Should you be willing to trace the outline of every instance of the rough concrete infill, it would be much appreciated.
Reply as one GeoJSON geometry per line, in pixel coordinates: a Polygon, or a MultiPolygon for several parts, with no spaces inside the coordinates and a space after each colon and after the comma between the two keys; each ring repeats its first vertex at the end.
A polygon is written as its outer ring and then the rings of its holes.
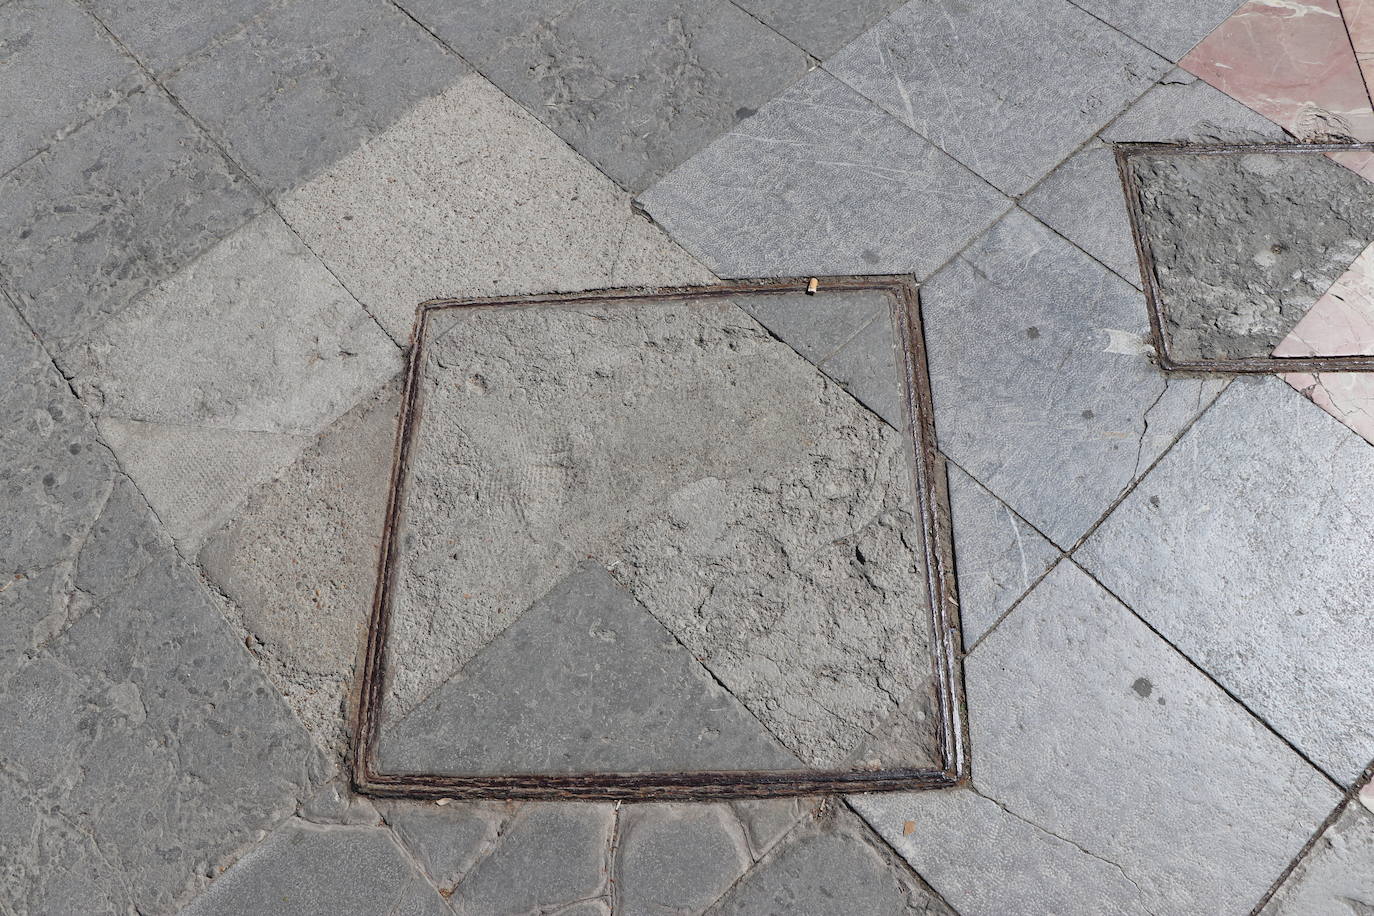
{"type": "MultiPolygon", "coordinates": [[[[440,699],[445,685],[472,676],[495,641],[539,600],[589,557],[684,648],[685,663],[733,694],[742,714],[808,766],[935,765],[929,615],[905,438],[725,298],[687,302],[459,310],[435,314],[422,359],[415,426],[397,535],[398,554],[387,650],[389,679],[380,737],[418,706],[440,699]]],[[[589,742],[582,764],[607,764],[607,723],[587,721],[585,734],[569,722],[558,760],[502,758],[508,772],[578,771],[577,736],[589,742]]],[[[674,666],[647,635],[619,655],[623,663],[674,666]]],[[[733,767],[713,758],[710,768],[795,768],[788,754],[751,755],[733,767]]],[[[656,679],[625,676],[654,706],[672,703],[651,694],[656,679]]],[[[644,770],[653,748],[614,763],[623,771],[644,770]]],[[[541,669],[533,664],[524,675],[532,703],[541,695],[541,669]]],[[[522,718],[517,697],[505,705],[514,737],[522,718]]],[[[506,673],[504,691],[520,691],[522,680],[506,673]]],[[[627,712],[645,705],[641,695],[622,707],[627,712]]],[[[501,745],[500,735],[483,734],[486,746],[501,745]]]]}
{"type": "Polygon", "coordinates": [[[1374,238],[1374,185],[1319,154],[1255,153],[1217,155],[1135,155],[1129,160],[1141,190],[1142,228],[1152,252],[1165,321],[1164,331],[1169,355],[1176,360],[1266,358],[1374,238]]]}

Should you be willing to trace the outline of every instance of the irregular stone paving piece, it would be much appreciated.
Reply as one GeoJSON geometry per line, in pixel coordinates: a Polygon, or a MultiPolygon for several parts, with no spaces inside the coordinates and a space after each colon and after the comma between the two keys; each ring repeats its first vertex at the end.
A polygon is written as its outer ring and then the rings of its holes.
{"type": "Polygon", "coordinates": [[[1142,295],[1023,212],[1015,210],[922,288],[922,306],[941,449],[1060,548],[1071,547],[1225,384],[1224,380],[1164,376],[1150,363],[1145,335],[1149,327],[1142,295]]]}
{"type": "Polygon", "coordinates": [[[381,816],[369,799],[352,793],[342,780],[337,779],[322,787],[309,797],[301,802],[297,810],[297,816],[303,820],[319,825],[374,826],[382,823],[381,816]]]}
{"type": "Polygon", "coordinates": [[[421,99],[437,94],[471,71],[396,7],[367,0],[337,0],[323,18],[313,4],[304,1],[284,4],[190,61],[166,81],[169,89],[213,135],[221,139],[232,157],[269,192],[281,194],[323,170],[366,139],[388,128],[399,114],[421,99]]]}
{"type": "Polygon", "coordinates": [[[1141,190],[1141,230],[1151,246],[1169,354],[1179,360],[1267,357],[1374,238],[1374,185],[1318,154],[1249,153],[1234,155],[1136,155],[1128,161],[1141,190]]]}
{"type": "Polygon", "coordinates": [[[744,829],[748,839],[751,854],[754,859],[760,858],[803,817],[815,812],[819,800],[812,798],[782,798],[733,801],[731,807],[744,829]]]}
{"type": "Polygon", "coordinates": [[[189,56],[214,42],[231,36],[272,8],[283,5],[282,0],[229,0],[190,8],[175,0],[79,0],[80,4],[91,11],[146,67],[164,76],[189,56]]]}
{"type": "Polygon", "coordinates": [[[805,74],[811,63],[808,55],[731,3],[720,0],[608,0],[594,4],[566,0],[459,0],[455,2],[408,0],[403,6],[511,97],[527,108],[597,167],[629,191],[641,190],[805,74]]]}
{"type": "Polygon", "coordinates": [[[276,916],[395,916],[424,913],[445,914],[442,899],[415,870],[387,830],[369,827],[344,827],[322,828],[297,820],[289,821],[214,882],[182,912],[183,916],[231,916],[269,911],[276,916]]]}
{"type": "MultiPolygon", "coordinates": [[[[1146,912],[1159,916],[1248,912],[1335,803],[1338,790],[1071,562],[1061,562],[965,661],[976,789],[1012,816],[1083,851],[1084,857],[1061,853],[1078,910],[1095,913],[1146,912]],[[1136,886],[1126,898],[1114,871],[1136,886]]],[[[993,863],[1009,852],[997,840],[1011,825],[978,833],[959,812],[970,804],[960,793],[942,793],[916,800],[896,796],[864,802],[865,812],[922,874],[929,870],[941,893],[961,912],[1000,912],[993,863]],[[905,834],[904,820],[914,820],[911,836],[905,834]],[[925,815],[903,818],[908,809],[925,815]]],[[[1015,898],[1011,912],[1056,912],[1063,893],[1044,867],[1023,886],[1033,896],[1015,898]]]]}
{"type": "Polygon", "coordinates": [[[948,473],[962,633],[966,649],[973,646],[1015,601],[1023,595],[1059,558],[1060,551],[984,487],[957,467],[949,466],[948,473]]]}
{"type": "Polygon", "coordinates": [[[1075,4],[1171,60],[1178,60],[1233,13],[1242,4],[1242,0],[1168,0],[1164,2],[1140,3],[1129,0],[1074,0],[1075,4]]]}
{"type": "Polygon", "coordinates": [[[661,226],[721,276],[779,276],[821,274],[906,273],[929,274],[1008,208],[1008,200],[969,171],[824,71],[815,71],[650,188],[639,200],[661,226]]]}
{"type": "Polygon", "coordinates": [[[615,868],[615,911],[626,916],[669,916],[673,914],[697,914],[717,899],[753,864],[745,835],[727,805],[658,804],[629,806],[620,813],[615,868]]]}
{"type": "MultiPolygon", "coordinates": [[[[471,660],[403,717],[383,723],[378,753],[379,767],[387,773],[551,773],[795,769],[799,764],[735,698],[725,691],[676,639],[596,563],[584,563],[476,654],[471,660]]],[[[391,664],[407,664],[404,655],[391,664]]]]}
{"type": "Polygon", "coordinates": [[[1348,914],[1358,916],[1374,911],[1374,813],[1353,800],[1325,831],[1261,912],[1266,916],[1307,916],[1311,914],[1348,914]]]}
{"type": "Polygon", "coordinates": [[[396,339],[408,339],[417,303],[434,297],[467,297],[624,286],[711,282],[712,276],[629,208],[627,197],[532,117],[481,78],[472,75],[437,97],[420,103],[390,129],[278,203],[288,222],[396,339]]]}
{"type": "Polygon", "coordinates": [[[448,902],[458,916],[516,916],[599,897],[606,887],[608,862],[615,817],[612,806],[577,803],[536,803],[524,805],[501,835],[498,843],[466,876],[448,902]]]}
{"type": "Polygon", "coordinates": [[[441,892],[449,894],[474,865],[490,853],[519,807],[515,802],[451,802],[441,806],[431,802],[398,801],[385,804],[385,818],[402,844],[418,862],[441,892]]]}
{"type": "Polygon", "coordinates": [[[231,600],[230,618],[247,637],[269,677],[316,740],[342,757],[347,751],[345,700],[354,681],[354,663],[371,607],[400,402],[399,385],[392,382],[337,421],[288,468],[249,499],[235,520],[208,540],[198,558],[208,578],[231,600]]]}
{"type": "Polygon", "coordinates": [[[1140,272],[1119,173],[1110,142],[1160,141],[1217,142],[1282,141],[1288,137],[1281,128],[1183,70],[1176,68],[1080,151],[1060,165],[1020,202],[1024,208],[1134,285],[1140,287],[1140,272]]]}
{"type": "Polygon", "coordinates": [[[990,0],[914,0],[900,8],[827,63],[826,69],[870,98],[926,138],[1008,194],[1021,194],[1123,109],[1168,69],[1168,63],[1065,0],[1035,0],[1009,5],[990,0]]]}
{"type": "Polygon", "coordinates": [[[134,61],[119,51],[97,22],[67,0],[18,0],[0,6],[0,121],[7,125],[0,139],[0,175],[9,171],[38,151],[59,140],[78,125],[105,110],[143,82],[134,61]]]}
{"type": "Polygon", "coordinates": [[[1374,375],[1355,373],[1286,373],[1281,378],[1364,439],[1374,445],[1374,375]]]}
{"type": "Polygon", "coordinates": [[[1275,379],[1236,382],[1080,549],[1078,557],[1109,589],[1326,771],[1342,782],[1351,780],[1374,754],[1374,701],[1368,689],[1374,664],[1365,648],[1374,637],[1374,620],[1366,611],[1365,596],[1374,585],[1374,536],[1367,494],[1374,485],[1374,450],[1329,417],[1311,408],[1275,379]],[[1301,522],[1294,528],[1295,507],[1301,507],[1301,522]]]}
{"type": "Polygon", "coordinates": [[[841,4],[820,0],[736,0],[738,5],[819,59],[831,56],[900,4],[903,0],[854,0],[841,4]]]}
{"type": "Polygon", "coordinates": [[[1348,269],[1331,285],[1274,350],[1273,356],[1374,355],[1374,244],[1370,244],[1353,262],[1348,269]]]}
{"type": "MultiPolygon", "coordinates": [[[[923,592],[911,512],[909,472],[903,439],[725,299],[692,303],[478,310],[440,313],[427,344],[422,425],[411,454],[388,652],[402,663],[391,667],[389,711],[394,722],[591,553],[792,751],[809,764],[838,763],[862,741],[879,733],[898,702],[930,684],[926,623],[909,609],[923,592]]],[[[912,746],[913,759],[924,760],[929,748],[912,746]]]]}
{"type": "Polygon", "coordinates": [[[554,911],[552,916],[611,916],[611,911],[609,903],[603,899],[582,902],[554,911]]]}
{"type": "Polygon", "coordinates": [[[857,819],[847,813],[823,818],[790,835],[707,912],[713,916],[850,916],[859,912],[871,916],[914,916],[920,914],[952,914],[951,910],[915,875],[876,842],[857,819]]]}
{"type": "Polygon", "coordinates": [[[0,214],[0,280],[31,325],[55,352],[73,343],[261,209],[262,202],[234,168],[161,93],[150,90],[134,94],[0,180],[0,198],[7,202],[0,214]]]}
{"type": "Polygon", "coordinates": [[[24,321],[11,299],[0,289],[0,385],[8,385],[14,378],[31,370],[35,365],[49,363],[49,358],[35,335],[24,321]]]}
{"type": "Polygon", "coordinates": [[[1140,900],[1140,890],[1118,866],[1086,851],[1019,816],[967,787],[943,792],[915,792],[854,796],[849,799],[862,816],[963,916],[1003,916],[1010,913],[1042,912],[1065,916],[1148,916],[1150,909],[1140,900]]]}
{"type": "Polygon", "coordinates": [[[64,356],[64,365],[84,403],[97,414],[134,420],[271,433],[314,434],[400,370],[400,352],[356,301],[274,213],[266,213],[240,228],[182,271],[163,282],[64,356]]]}

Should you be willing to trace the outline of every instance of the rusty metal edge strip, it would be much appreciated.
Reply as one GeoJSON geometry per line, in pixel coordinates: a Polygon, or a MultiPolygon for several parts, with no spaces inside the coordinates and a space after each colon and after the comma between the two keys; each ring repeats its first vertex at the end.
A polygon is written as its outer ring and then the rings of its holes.
{"type": "Polygon", "coordinates": [[[819,277],[822,290],[878,290],[889,294],[891,318],[899,335],[905,395],[903,407],[913,446],[913,486],[921,520],[932,626],[931,657],[939,720],[937,733],[943,769],[746,771],[628,774],[609,773],[488,775],[388,774],[373,769],[373,758],[379,734],[391,596],[395,575],[395,533],[403,499],[412,435],[419,421],[419,374],[432,312],[454,309],[680,300],[805,291],[810,278],[747,280],[702,287],[622,288],[530,296],[433,300],[420,304],[411,336],[375,590],[356,709],[351,774],[354,787],[363,794],[388,797],[661,800],[698,800],[946,788],[964,783],[969,775],[968,732],[964,709],[961,642],[945,466],[938,452],[916,282],[909,276],[819,277]]]}
{"type": "Polygon", "coordinates": [[[1131,157],[1146,155],[1233,155],[1259,153],[1303,154],[1341,152],[1374,152],[1374,142],[1346,143],[1251,143],[1205,144],[1128,142],[1112,144],[1125,196],[1129,223],[1137,255],[1150,325],[1150,332],[1159,367],[1165,371],[1201,374],[1272,374],[1278,372],[1374,372],[1374,355],[1295,357],[1249,357],[1234,359],[1179,360],[1170,356],[1164,331],[1165,308],[1159,291],[1153,253],[1143,226],[1144,215],[1139,182],[1130,166],[1131,157]]]}

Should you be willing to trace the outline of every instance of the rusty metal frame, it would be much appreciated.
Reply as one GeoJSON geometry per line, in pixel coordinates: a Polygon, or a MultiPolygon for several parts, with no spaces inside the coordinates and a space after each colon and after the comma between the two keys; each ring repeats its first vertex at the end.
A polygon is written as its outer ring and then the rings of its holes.
{"type": "Polygon", "coordinates": [[[1139,182],[1130,166],[1132,157],[1170,155],[1218,156],[1258,153],[1303,154],[1324,154],[1344,152],[1374,152],[1374,143],[1253,143],[1207,144],[1130,142],[1114,144],[1115,156],[1124,192],[1146,300],[1152,340],[1160,367],[1165,370],[1195,373],[1363,372],[1374,371],[1374,356],[1255,357],[1190,360],[1175,359],[1169,352],[1164,328],[1165,306],[1161,298],[1152,248],[1143,227],[1143,207],[1139,182]]]}
{"type": "Polygon", "coordinates": [[[937,743],[943,764],[940,769],[826,770],[484,775],[388,774],[374,768],[386,664],[386,644],[396,572],[396,526],[402,506],[412,438],[419,424],[419,378],[432,314],[453,309],[630,303],[805,292],[812,278],[746,281],[706,287],[601,290],[564,294],[467,300],[434,300],[420,305],[412,331],[373,606],[355,715],[352,779],[357,791],[376,796],[427,798],[533,798],[556,799],[697,800],[945,788],[963,783],[969,774],[968,732],[964,709],[961,641],[945,463],[936,446],[932,402],[916,284],[910,277],[896,276],[818,278],[821,293],[848,290],[877,290],[889,293],[891,316],[899,336],[904,391],[903,411],[914,449],[912,480],[922,531],[932,629],[931,650],[936,697],[937,743]]]}

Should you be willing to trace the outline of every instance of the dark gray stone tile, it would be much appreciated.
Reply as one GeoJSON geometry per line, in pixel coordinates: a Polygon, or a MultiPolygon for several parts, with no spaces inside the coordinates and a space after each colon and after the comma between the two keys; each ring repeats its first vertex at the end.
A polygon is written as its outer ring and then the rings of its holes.
{"type": "Polygon", "coordinates": [[[849,0],[843,4],[830,0],[734,0],[737,4],[818,58],[824,59],[835,53],[900,4],[903,0],[849,0]]]}
{"type": "Polygon", "coordinates": [[[385,818],[401,842],[437,886],[446,892],[451,891],[468,872],[494,849],[504,827],[508,825],[519,806],[513,802],[452,802],[442,805],[429,802],[395,801],[385,805],[385,818]]]}
{"type": "Polygon", "coordinates": [[[383,725],[378,755],[384,772],[482,774],[489,773],[658,772],[696,770],[797,768],[799,764],[735,698],[719,686],[690,653],[601,567],[589,562],[565,579],[405,717],[383,725]]]}
{"type": "Polygon", "coordinates": [[[815,798],[785,798],[773,799],[741,800],[731,804],[748,837],[751,853],[755,859],[762,857],[771,847],[796,825],[803,816],[813,813],[819,800],[815,798]]]}
{"type": "Polygon", "coordinates": [[[365,140],[388,127],[413,104],[441,91],[471,71],[394,6],[369,0],[344,0],[330,5],[327,17],[313,3],[295,2],[274,11],[188,63],[167,81],[168,88],[213,135],[223,141],[230,154],[270,193],[284,193],[330,165],[365,140]]]}
{"type": "Polygon", "coordinates": [[[922,289],[922,304],[935,404],[937,434],[943,451],[1062,549],[1071,547],[1210,400],[1225,382],[1165,376],[1151,363],[1144,337],[1148,327],[1142,294],[1019,209],[1007,216],[922,289]]]}
{"type": "Polygon", "coordinates": [[[820,368],[857,400],[884,420],[896,430],[906,429],[902,403],[904,389],[895,330],[891,314],[881,314],[853,336],[835,353],[820,364],[820,368]]]}
{"type": "Polygon", "coordinates": [[[669,914],[699,913],[722,895],[752,864],[744,832],[726,805],[657,804],[630,806],[620,814],[615,867],[615,911],[624,916],[665,916],[669,914]]]}
{"type": "Polygon", "coordinates": [[[912,0],[825,64],[826,68],[1008,194],[1021,194],[1121,111],[1168,69],[1168,63],[1065,0],[1033,0],[1012,4],[982,0],[912,0]]]}
{"type": "Polygon", "coordinates": [[[1374,449],[1278,379],[1237,380],[1080,549],[1077,557],[1111,590],[1326,771],[1348,783],[1374,755],[1374,660],[1367,648],[1374,640],[1374,618],[1366,610],[1374,581],[1374,449]]]}
{"type": "Polygon", "coordinates": [[[1356,916],[1374,912],[1374,794],[1367,801],[1351,800],[1335,821],[1324,832],[1261,912],[1262,916],[1307,916],[1326,913],[1356,916]]]}
{"type": "Polygon", "coordinates": [[[17,0],[0,6],[0,122],[6,126],[0,133],[0,175],[10,170],[40,150],[57,141],[80,124],[114,105],[124,95],[144,82],[134,60],[122,53],[97,22],[68,0],[17,0]]]}
{"type": "Polygon", "coordinates": [[[822,288],[815,294],[796,293],[770,296],[745,296],[735,300],[736,304],[774,335],[789,345],[808,361],[818,365],[831,356],[851,337],[880,315],[886,316],[890,310],[890,295],[880,291],[827,291],[822,288]]]}
{"type": "Polygon", "coordinates": [[[62,142],[0,179],[0,198],[7,202],[0,214],[0,281],[38,334],[55,350],[63,349],[246,220],[264,205],[245,180],[163,95],[151,90],[137,93],[89,123],[62,142]]]}
{"type": "Polygon", "coordinates": [[[1159,2],[1141,3],[1136,0],[1072,0],[1075,4],[1100,18],[1163,56],[1176,61],[1240,7],[1245,0],[1163,0],[1159,2]]]}
{"type": "Polygon", "coordinates": [[[181,916],[237,916],[241,914],[270,912],[275,916],[392,916],[445,913],[442,900],[416,873],[387,830],[370,827],[321,828],[295,819],[286,823],[219,878],[183,911],[181,916]]]}
{"type": "Polygon", "coordinates": [[[1130,230],[1121,180],[1109,142],[1157,141],[1230,142],[1281,140],[1287,135],[1276,125],[1183,70],[1175,70],[1136,102],[1122,116],[1100,132],[1097,139],[1056,168],[1022,200],[1021,206],[1139,288],[1140,276],[1135,247],[1130,230]]]}
{"type": "Polygon", "coordinates": [[[852,814],[843,813],[822,819],[791,835],[708,911],[713,916],[851,916],[860,912],[868,916],[915,916],[919,914],[954,915],[915,875],[888,853],[852,814]]]}
{"type": "Polygon", "coordinates": [[[568,0],[406,0],[405,7],[506,93],[518,101],[614,180],[631,191],[639,191],[748,115],[805,73],[811,62],[804,52],[726,0],[608,0],[594,4],[568,0]]]}
{"type": "Polygon", "coordinates": [[[782,276],[879,273],[931,273],[1004,212],[1011,202],[971,172],[824,71],[815,71],[653,186],[639,201],[670,235],[720,276],[782,276]]]}

